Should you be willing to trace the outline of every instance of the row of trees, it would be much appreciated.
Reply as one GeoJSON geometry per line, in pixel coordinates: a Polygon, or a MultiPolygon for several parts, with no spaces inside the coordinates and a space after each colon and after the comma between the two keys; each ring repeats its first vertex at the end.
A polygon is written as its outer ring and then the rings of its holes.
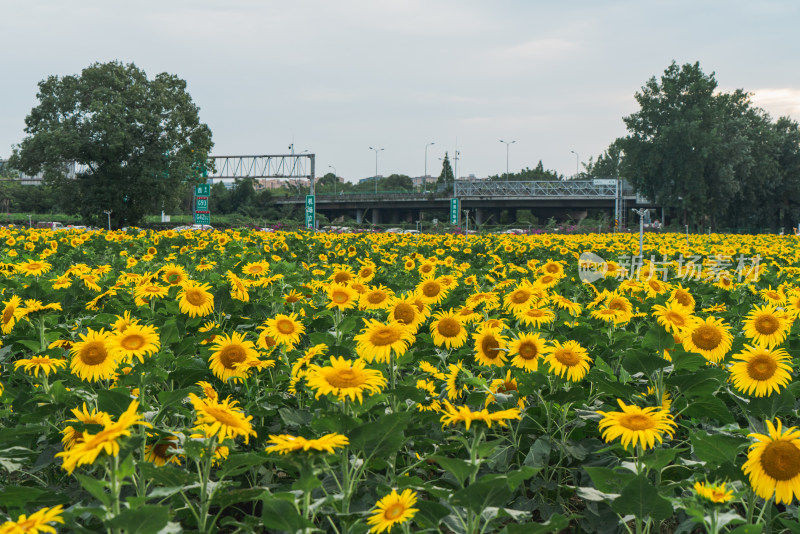
{"type": "MultiPolygon", "coordinates": [[[[183,80],[164,72],[151,79],[134,65],[113,62],[93,64],[77,76],[51,77],[39,83],[38,103],[26,118],[26,136],[12,154],[9,166],[30,175],[43,172],[46,184],[33,195],[26,194],[26,187],[0,181],[0,208],[30,211],[59,211],[79,213],[87,223],[100,224],[104,210],[111,209],[113,226],[139,224],[146,213],[190,211],[192,186],[204,180],[209,153],[213,145],[209,128],[199,120],[199,108],[193,103],[183,80]],[[85,169],[75,180],[64,178],[63,170],[69,162],[76,162],[85,169]]],[[[753,105],[746,91],[720,92],[714,74],[706,75],[697,63],[679,66],[673,62],[659,79],[653,77],[634,95],[640,109],[623,119],[629,134],[613,141],[604,153],[586,162],[578,178],[624,178],[638,191],[688,224],[729,227],[790,227],[800,221],[800,126],[787,116],[774,120],[763,110],[753,105]]],[[[255,191],[252,181],[244,180],[230,190],[216,184],[211,195],[211,212],[220,214],[237,213],[261,218],[280,217],[269,191],[255,191]]],[[[356,184],[342,183],[331,172],[318,179],[316,192],[323,194],[382,191],[411,191],[416,188],[410,177],[397,174],[356,184]]],[[[541,160],[535,168],[491,176],[490,180],[560,180],[564,177],[544,167],[541,160]]],[[[427,184],[426,191],[451,191],[454,177],[447,153],[435,185],[427,184]]],[[[305,189],[287,181],[288,193],[303,193],[305,189]]]]}

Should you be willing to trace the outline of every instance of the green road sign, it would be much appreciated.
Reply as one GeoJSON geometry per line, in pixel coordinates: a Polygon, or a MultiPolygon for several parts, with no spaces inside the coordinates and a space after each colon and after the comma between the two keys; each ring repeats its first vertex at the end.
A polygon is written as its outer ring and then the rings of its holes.
{"type": "Polygon", "coordinates": [[[454,225],[458,225],[459,221],[459,198],[452,198],[450,201],[450,224],[454,225]]]}
{"type": "Polygon", "coordinates": [[[194,224],[201,225],[210,225],[210,213],[202,213],[196,212],[194,218],[194,224]]]}
{"type": "Polygon", "coordinates": [[[203,212],[208,211],[209,207],[208,197],[196,197],[195,207],[195,211],[199,212],[203,212]]]}
{"type": "Polygon", "coordinates": [[[306,228],[311,229],[315,227],[315,195],[307,195],[305,205],[305,220],[306,228]]]}
{"type": "Polygon", "coordinates": [[[195,195],[198,197],[206,197],[210,196],[210,185],[208,184],[197,184],[195,190],[195,195]]]}

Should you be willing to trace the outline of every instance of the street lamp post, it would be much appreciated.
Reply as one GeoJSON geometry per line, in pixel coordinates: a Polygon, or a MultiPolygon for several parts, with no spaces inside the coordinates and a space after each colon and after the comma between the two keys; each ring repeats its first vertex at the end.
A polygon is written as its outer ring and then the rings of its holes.
{"type": "Polygon", "coordinates": [[[333,169],[334,173],[334,197],[336,194],[336,184],[338,181],[338,174],[335,167],[332,165],[328,165],[328,167],[333,169]]]}
{"type": "Polygon", "coordinates": [[[510,144],[514,144],[516,141],[514,140],[509,142],[503,141],[505,140],[500,140],[500,142],[505,144],[507,148],[507,160],[506,179],[507,183],[509,180],[509,148],[510,144]]]}
{"type": "Polygon", "coordinates": [[[579,172],[579,154],[573,150],[569,151],[574,154],[575,154],[576,158],[576,177],[578,176],[579,172]]]}
{"type": "Polygon", "coordinates": [[[385,150],[382,148],[377,149],[379,148],[368,147],[372,150],[375,151],[375,174],[374,178],[375,186],[375,193],[377,196],[378,169],[378,152],[385,150]]]}
{"type": "Polygon", "coordinates": [[[111,230],[110,225],[110,215],[112,212],[112,210],[104,210],[103,213],[107,215],[108,221],[108,231],[110,231],[111,230]]]}
{"type": "Polygon", "coordinates": [[[423,179],[423,193],[427,192],[426,191],[427,175],[427,155],[428,147],[435,144],[434,142],[431,142],[425,145],[425,173],[423,179]]]}

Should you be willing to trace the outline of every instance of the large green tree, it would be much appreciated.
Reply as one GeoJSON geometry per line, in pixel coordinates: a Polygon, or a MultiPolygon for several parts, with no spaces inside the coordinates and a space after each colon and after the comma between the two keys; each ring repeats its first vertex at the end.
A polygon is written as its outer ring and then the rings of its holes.
{"type": "Polygon", "coordinates": [[[454,184],[454,176],[452,168],[450,162],[448,153],[446,152],[444,157],[442,161],[442,170],[437,180],[437,188],[445,187],[445,191],[452,191],[454,184]]]}
{"type": "Polygon", "coordinates": [[[200,180],[212,145],[210,129],[199,120],[199,110],[186,90],[186,82],[174,75],[161,73],[151,79],[133,64],[111,63],[95,63],[82,71],[80,75],[51,76],[39,83],[38,103],[26,118],[26,136],[12,154],[12,166],[29,174],[44,171],[45,180],[71,192],[74,209],[88,222],[105,221],[103,210],[111,210],[113,226],[137,225],[146,214],[176,208],[185,189],[200,180]],[[73,181],[65,177],[64,168],[73,161],[85,170],[73,181]]]}
{"type": "Polygon", "coordinates": [[[753,152],[761,128],[765,122],[765,114],[751,107],[748,95],[740,89],[730,93],[718,93],[714,74],[705,74],[697,63],[680,66],[673,62],[659,79],[652,77],[635,97],[640,107],[639,111],[623,119],[630,133],[614,144],[624,152],[620,172],[638,191],[657,203],[682,213],[684,221],[704,225],[713,225],[723,219],[737,196],[748,181],[757,180],[757,160],[753,152]]]}

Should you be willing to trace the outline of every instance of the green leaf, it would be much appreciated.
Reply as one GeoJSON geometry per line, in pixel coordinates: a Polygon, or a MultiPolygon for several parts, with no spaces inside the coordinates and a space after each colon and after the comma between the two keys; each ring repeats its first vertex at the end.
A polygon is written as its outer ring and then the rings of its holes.
{"type": "Polygon", "coordinates": [[[630,471],[618,469],[613,469],[601,467],[585,467],[584,469],[589,475],[596,488],[602,492],[620,494],[623,488],[637,476],[630,471]]]}
{"type": "Polygon", "coordinates": [[[651,518],[657,521],[666,519],[672,515],[673,511],[671,503],[661,495],[652,483],[644,475],[639,475],[627,484],[623,489],[620,495],[612,504],[612,509],[621,516],[630,514],[640,519],[651,518]]]}
{"type": "MultiPolygon", "coordinates": [[[[760,534],[763,530],[764,524],[756,524],[754,525],[742,525],[731,531],[730,534],[760,534]]],[[[783,522],[783,519],[780,520],[783,522]]]]}
{"type": "Polygon", "coordinates": [[[414,518],[414,523],[422,529],[438,529],[439,522],[450,513],[450,509],[437,502],[426,500],[418,500],[415,506],[420,511],[414,518]]]}
{"type": "Polygon", "coordinates": [[[717,397],[708,395],[704,398],[698,398],[689,402],[688,406],[684,412],[685,416],[693,417],[698,419],[707,418],[713,419],[724,424],[734,423],[734,418],[730,410],[722,400],[717,397]]]}
{"type": "Polygon", "coordinates": [[[659,471],[672,462],[678,454],[686,450],[683,448],[656,448],[644,455],[642,459],[647,468],[651,470],[659,471]]]}
{"type": "Polygon", "coordinates": [[[463,487],[465,481],[474,469],[469,462],[461,459],[442,456],[432,456],[431,458],[437,462],[443,469],[454,476],[458,482],[459,485],[463,487]]]}
{"type": "Polygon", "coordinates": [[[169,508],[165,506],[153,505],[143,505],[133,509],[123,509],[120,514],[105,523],[109,528],[124,528],[127,534],[156,534],[168,525],[169,518],[169,508]]]}
{"type": "Polygon", "coordinates": [[[719,466],[727,462],[731,462],[736,458],[740,451],[744,449],[750,441],[746,438],[723,434],[709,434],[701,430],[690,432],[690,440],[692,447],[692,452],[698,460],[711,464],[719,466]]]}
{"type": "Polygon", "coordinates": [[[252,452],[250,453],[243,453],[233,454],[224,462],[220,471],[219,478],[239,475],[254,466],[263,464],[267,461],[265,453],[258,453],[252,452]]]}
{"type": "Polygon", "coordinates": [[[486,475],[478,480],[473,484],[466,488],[455,492],[450,500],[452,504],[465,507],[477,513],[481,513],[486,508],[492,506],[502,506],[508,502],[513,494],[513,490],[509,487],[507,478],[503,475],[486,475]]]}
{"type": "Polygon", "coordinates": [[[183,469],[179,469],[170,465],[166,465],[158,467],[148,462],[141,462],[138,467],[142,476],[146,479],[150,479],[162,485],[169,487],[176,487],[190,484],[197,480],[197,475],[183,469]]]}
{"type": "Polygon", "coordinates": [[[646,376],[649,376],[659,369],[667,367],[672,364],[666,360],[650,351],[631,351],[622,359],[621,366],[631,374],[642,373],[646,376]]]}
{"type": "Polygon", "coordinates": [[[709,397],[727,381],[727,375],[726,371],[719,369],[707,367],[690,373],[674,374],[669,377],[665,380],[666,384],[677,389],[680,394],[690,399],[700,397],[709,397]]]}
{"type": "Polygon", "coordinates": [[[542,534],[557,533],[569,528],[569,520],[563,515],[557,513],[552,516],[544,523],[537,524],[531,522],[527,522],[523,524],[508,524],[505,530],[508,534],[542,534]]]}
{"type": "Polygon", "coordinates": [[[362,450],[366,457],[384,457],[395,453],[403,444],[405,439],[403,432],[413,414],[410,411],[383,415],[378,421],[366,423],[352,430],[348,436],[352,450],[362,450]]]}
{"type": "Polygon", "coordinates": [[[161,409],[183,402],[187,398],[189,393],[196,393],[198,388],[184,388],[170,391],[162,391],[157,395],[161,409]]]}
{"type": "Polygon", "coordinates": [[[95,498],[108,507],[111,507],[111,500],[110,495],[105,492],[107,485],[104,480],[100,480],[77,473],[72,474],[76,478],[83,488],[95,498]]]}
{"type": "Polygon", "coordinates": [[[7,509],[19,508],[28,503],[35,501],[41,495],[46,491],[37,488],[18,486],[6,486],[0,493],[0,507],[7,509]]]}
{"type": "Polygon", "coordinates": [[[551,440],[549,436],[541,436],[534,442],[524,460],[522,465],[533,467],[543,467],[548,466],[551,449],[551,440]]]}
{"type": "Polygon", "coordinates": [[[653,350],[660,354],[663,354],[663,349],[672,347],[674,344],[674,339],[671,333],[667,332],[661,325],[655,324],[647,331],[641,342],[642,346],[653,350]]]}
{"type": "Polygon", "coordinates": [[[97,394],[98,409],[106,412],[116,417],[125,412],[133,400],[130,394],[126,389],[118,388],[107,390],[99,390],[97,394]]]}
{"type": "Polygon", "coordinates": [[[315,526],[300,515],[293,504],[283,499],[272,497],[264,499],[262,509],[262,523],[265,528],[294,533],[303,529],[312,528],[315,526]]]}
{"type": "Polygon", "coordinates": [[[268,494],[267,490],[260,488],[245,488],[243,489],[231,489],[224,491],[219,491],[215,493],[211,501],[212,504],[223,509],[235,504],[259,500],[268,494]]]}

